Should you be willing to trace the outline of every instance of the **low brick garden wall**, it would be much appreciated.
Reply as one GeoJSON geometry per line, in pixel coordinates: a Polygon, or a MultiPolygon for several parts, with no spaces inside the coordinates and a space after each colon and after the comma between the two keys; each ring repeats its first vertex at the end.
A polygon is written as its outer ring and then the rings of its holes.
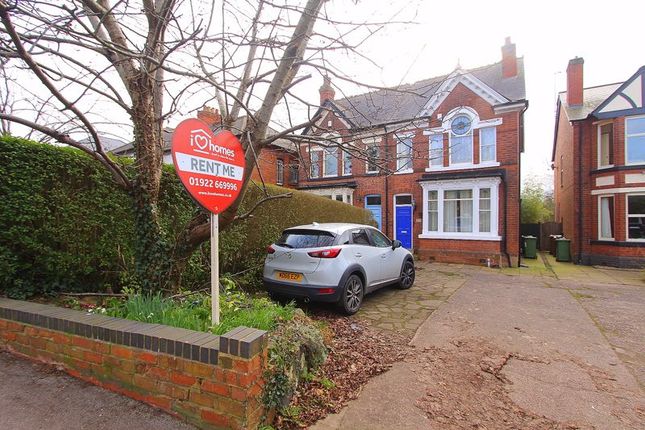
{"type": "Polygon", "coordinates": [[[43,362],[61,366],[70,375],[157,407],[181,418],[200,428],[255,429],[259,424],[264,412],[261,401],[263,381],[262,376],[267,354],[266,331],[240,327],[220,336],[155,324],[149,324],[34,303],[18,301],[0,298],[0,349],[43,362]]]}

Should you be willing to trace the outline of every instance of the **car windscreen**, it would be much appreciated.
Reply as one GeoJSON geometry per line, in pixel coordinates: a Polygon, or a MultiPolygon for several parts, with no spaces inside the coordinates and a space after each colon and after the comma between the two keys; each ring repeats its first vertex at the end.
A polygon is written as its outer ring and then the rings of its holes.
{"type": "Polygon", "coordinates": [[[335,237],[331,232],[312,230],[288,230],[283,232],[281,238],[275,243],[280,246],[297,249],[304,248],[313,248],[330,246],[334,244],[335,237]]]}

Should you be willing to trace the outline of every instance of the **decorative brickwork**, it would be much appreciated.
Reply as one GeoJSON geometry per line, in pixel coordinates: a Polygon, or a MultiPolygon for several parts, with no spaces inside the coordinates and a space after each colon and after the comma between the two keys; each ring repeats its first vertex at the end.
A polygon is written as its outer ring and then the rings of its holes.
{"type": "Polygon", "coordinates": [[[204,429],[252,429],[257,427],[264,413],[261,401],[263,367],[267,358],[266,331],[240,327],[220,336],[199,332],[96,315],[57,307],[0,298],[0,348],[31,359],[61,366],[70,375],[154,406],[204,429]]]}

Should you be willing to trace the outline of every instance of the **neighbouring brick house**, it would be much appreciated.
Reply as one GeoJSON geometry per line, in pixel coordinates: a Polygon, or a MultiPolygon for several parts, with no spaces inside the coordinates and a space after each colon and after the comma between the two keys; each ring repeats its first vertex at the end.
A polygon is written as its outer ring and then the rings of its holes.
{"type": "Polygon", "coordinates": [[[336,100],[330,80],[326,77],[320,92],[322,116],[315,125],[304,131],[300,151],[302,163],[298,188],[333,199],[369,209],[383,230],[422,257],[439,261],[517,265],[519,256],[520,154],[523,150],[523,115],[528,106],[525,94],[523,58],[517,58],[515,46],[508,38],[502,49],[502,62],[468,70],[458,68],[448,75],[431,78],[415,83],[336,100]]]}
{"type": "MultiPolygon", "coordinates": [[[[251,178],[256,181],[280,185],[287,187],[295,187],[298,181],[298,159],[296,146],[291,142],[285,139],[277,139],[261,151],[257,158],[257,164],[252,173],[251,178]]],[[[201,110],[197,112],[197,117],[209,126],[213,131],[217,131],[221,126],[223,118],[217,109],[206,106],[201,110]]],[[[173,129],[167,127],[164,131],[164,150],[163,155],[164,163],[172,164],[171,145],[171,140],[173,129]]],[[[112,150],[116,155],[127,156],[132,156],[134,152],[133,143],[128,143],[112,150]]],[[[242,116],[230,127],[233,133],[244,129],[248,117],[242,116]]],[[[269,135],[276,133],[274,129],[269,129],[269,135]]]]}
{"type": "Polygon", "coordinates": [[[567,90],[558,95],[552,160],[554,171],[555,220],[562,223],[564,235],[571,240],[574,261],[583,264],[595,264],[628,267],[645,267],[645,65],[624,82],[583,88],[583,58],[571,59],[567,69],[567,90]]]}

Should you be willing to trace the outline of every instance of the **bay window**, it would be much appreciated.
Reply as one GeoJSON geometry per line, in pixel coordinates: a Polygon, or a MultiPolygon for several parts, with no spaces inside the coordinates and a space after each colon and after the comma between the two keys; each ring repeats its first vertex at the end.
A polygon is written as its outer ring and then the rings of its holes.
{"type": "Polygon", "coordinates": [[[423,189],[423,231],[420,237],[425,238],[463,239],[480,240],[502,240],[498,233],[498,191],[500,179],[494,176],[493,178],[468,179],[447,181],[429,181],[420,183],[423,189]]]}
{"type": "Polygon", "coordinates": [[[625,140],[626,164],[641,164],[645,163],[645,116],[638,117],[625,118],[625,140]]]}
{"type": "Polygon", "coordinates": [[[601,196],[599,199],[599,230],[598,239],[613,239],[614,223],[614,196],[601,196]]]}
{"type": "Polygon", "coordinates": [[[628,229],[628,239],[635,240],[645,240],[645,195],[627,195],[628,229]]]}

